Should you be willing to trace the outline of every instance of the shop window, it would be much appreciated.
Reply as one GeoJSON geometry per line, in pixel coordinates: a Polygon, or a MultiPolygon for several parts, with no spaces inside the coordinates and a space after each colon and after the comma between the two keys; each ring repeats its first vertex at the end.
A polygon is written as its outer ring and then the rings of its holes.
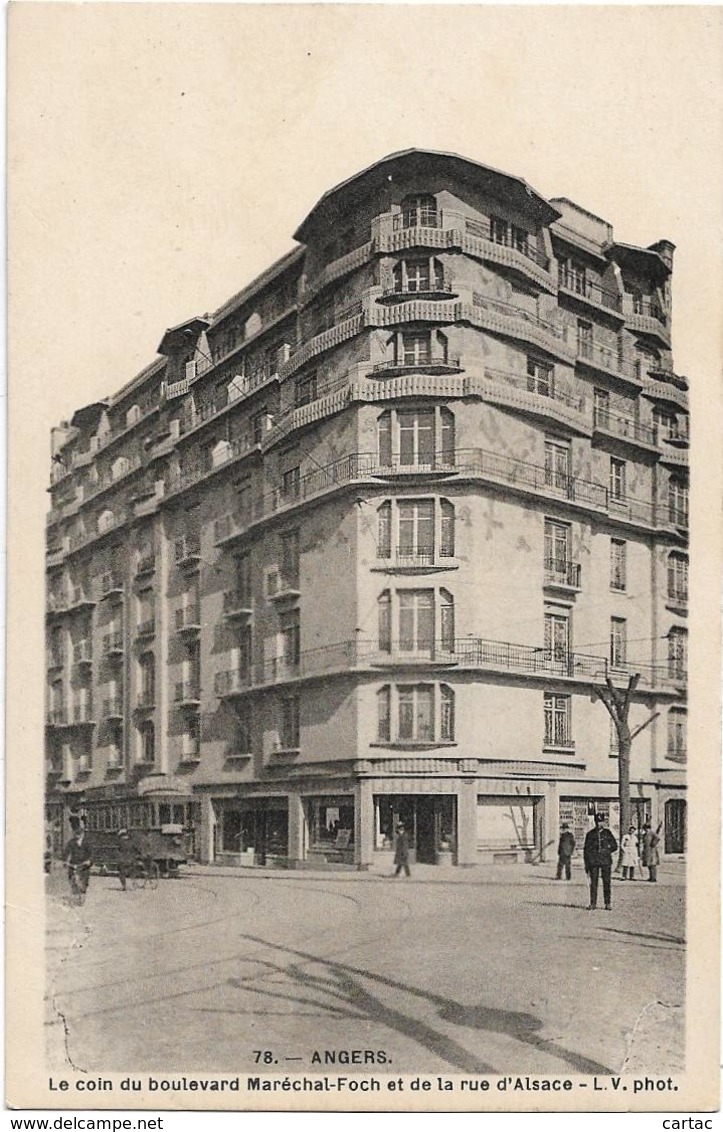
{"type": "Polygon", "coordinates": [[[354,820],[355,814],[354,799],[350,797],[331,797],[310,798],[307,803],[311,846],[315,848],[319,847],[343,849],[354,843],[354,820]]]}

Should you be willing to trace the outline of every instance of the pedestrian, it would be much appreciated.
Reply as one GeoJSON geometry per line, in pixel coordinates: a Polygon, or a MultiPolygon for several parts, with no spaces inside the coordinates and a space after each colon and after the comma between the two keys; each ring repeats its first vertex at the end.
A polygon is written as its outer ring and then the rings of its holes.
{"type": "Polygon", "coordinates": [[[123,891],[127,891],[127,878],[132,875],[136,860],[137,854],[136,850],[126,829],[121,829],[118,835],[119,839],[117,860],[118,864],[118,872],[121,885],[123,891]]]}
{"type": "Polygon", "coordinates": [[[67,844],[64,853],[64,861],[68,869],[68,877],[71,889],[74,895],[82,901],[87,890],[92,862],[91,850],[85,829],[80,825],[74,830],[73,835],[67,844]]]}
{"type": "Polygon", "coordinates": [[[595,816],[595,826],[586,835],[583,852],[585,871],[589,878],[590,892],[589,910],[595,910],[597,903],[598,879],[602,878],[604,901],[606,910],[611,910],[611,880],[612,858],[618,847],[617,842],[612,833],[606,826],[606,816],[599,812],[595,816]]]}
{"type": "Polygon", "coordinates": [[[640,868],[640,860],[638,851],[636,831],[634,826],[630,826],[628,833],[624,834],[621,839],[621,846],[622,856],[621,860],[622,874],[622,879],[636,880],[635,871],[640,868]]]}
{"type": "Polygon", "coordinates": [[[394,877],[399,876],[403,868],[406,877],[410,877],[409,858],[409,839],[404,824],[400,822],[396,828],[395,848],[394,861],[396,867],[394,877]]]}
{"type": "Polygon", "coordinates": [[[575,847],[575,840],[574,835],[570,832],[568,824],[563,823],[558,846],[558,860],[556,878],[558,880],[562,879],[563,869],[568,882],[571,878],[571,860],[575,847]]]}
{"type": "Polygon", "coordinates": [[[653,831],[649,822],[646,822],[644,827],[642,865],[648,869],[648,881],[653,882],[657,882],[657,870],[660,860],[658,845],[660,840],[659,835],[662,823],[658,826],[656,831],[653,831]]]}

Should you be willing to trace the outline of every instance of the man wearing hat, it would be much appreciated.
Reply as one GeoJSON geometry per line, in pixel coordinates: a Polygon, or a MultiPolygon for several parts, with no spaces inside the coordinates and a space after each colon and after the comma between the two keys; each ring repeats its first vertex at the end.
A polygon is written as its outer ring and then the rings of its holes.
{"type": "Polygon", "coordinates": [[[132,874],[137,855],[136,850],[126,829],[121,829],[119,832],[118,857],[117,857],[119,877],[123,891],[126,891],[127,878],[132,874]]]}
{"type": "Polygon", "coordinates": [[[400,822],[396,828],[395,849],[394,862],[396,866],[394,877],[399,876],[403,868],[406,877],[410,877],[409,858],[409,839],[404,824],[400,822]]]}
{"type": "Polygon", "coordinates": [[[602,877],[603,892],[606,911],[611,909],[611,880],[612,858],[618,847],[616,840],[606,824],[606,815],[598,812],[595,816],[595,826],[586,835],[583,852],[585,871],[589,878],[590,892],[589,910],[595,910],[597,903],[598,879],[602,877]]]}

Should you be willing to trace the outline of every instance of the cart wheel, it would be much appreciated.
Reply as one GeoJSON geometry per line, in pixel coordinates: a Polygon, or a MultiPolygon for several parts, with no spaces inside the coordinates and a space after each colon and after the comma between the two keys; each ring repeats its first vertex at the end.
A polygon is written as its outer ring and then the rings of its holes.
{"type": "Polygon", "coordinates": [[[158,885],[159,875],[159,867],[157,862],[151,861],[148,866],[147,877],[147,884],[149,888],[156,889],[158,885]]]}

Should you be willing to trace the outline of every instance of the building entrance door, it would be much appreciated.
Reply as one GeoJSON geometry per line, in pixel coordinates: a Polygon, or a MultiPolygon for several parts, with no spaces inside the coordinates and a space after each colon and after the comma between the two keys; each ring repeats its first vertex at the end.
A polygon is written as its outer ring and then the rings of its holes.
{"type": "Polygon", "coordinates": [[[416,839],[417,861],[421,863],[427,863],[432,864],[436,863],[437,847],[436,829],[438,823],[436,819],[435,798],[431,796],[420,796],[416,801],[416,839]]]}

